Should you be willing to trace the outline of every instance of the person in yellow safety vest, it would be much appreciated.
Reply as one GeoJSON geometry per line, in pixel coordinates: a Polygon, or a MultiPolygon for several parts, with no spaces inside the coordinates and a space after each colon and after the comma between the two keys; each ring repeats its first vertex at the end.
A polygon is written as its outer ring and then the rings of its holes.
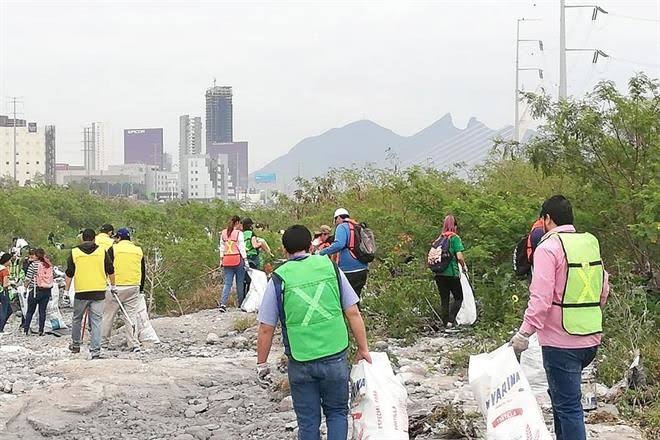
{"type": "Polygon", "coordinates": [[[543,220],[545,234],[535,251],[529,301],[522,325],[510,342],[515,352],[520,353],[528,348],[530,336],[536,332],[542,351],[543,365],[546,373],[553,411],[556,440],[586,440],[586,434],[581,396],[581,373],[594,359],[601,341],[603,329],[603,311],[609,291],[608,276],[603,267],[598,239],[588,232],[577,232],[573,224],[574,217],[570,202],[560,194],[545,200],[539,217],[543,220]]]}
{"type": "Polygon", "coordinates": [[[84,229],[82,236],[83,242],[72,250],[67,262],[65,290],[69,290],[72,280],[75,279],[75,289],[74,310],[72,326],[72,341],[69,348],[72,353],[80,353],[81,331],[81,326],[84,314],[87,310],[91,327],[90,351],[92,359],[99,359],[101,354],[101,329],[105,296],[109,279],[111,292],[116,292],[114,269],[113,262],[103,248],[95,243],[95,231],[91,229],[84,229]]]}
{"type": "Polygon", "coordinates": [[[130,231],[126,228],[120,228],[115,235],[117,241],[107,252],[114,266],[117,293],[106,292],[102,329],[102,347],[107,347],[116,315],[120,308],[119,301],[126,312],[122,314],[129,349],[135,353],[140,353],[140,345],[137,328],[137,317],[140,295],[144,288],[145,276],[145,262],[142,249],[131,241],[130,231]]]}
{"type": "Polygon", "coordinates": [[[101,247],[107,252],[114,244],[113,233],[114,235],[114,227],[110,224],[104,224],[101,228],[99,233],[96,236],[94,241],[97,245],[101,247]]]}

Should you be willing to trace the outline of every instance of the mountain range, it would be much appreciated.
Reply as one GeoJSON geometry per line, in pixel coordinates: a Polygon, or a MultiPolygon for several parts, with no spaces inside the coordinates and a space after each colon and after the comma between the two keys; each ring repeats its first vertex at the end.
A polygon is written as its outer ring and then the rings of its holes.
{"type": "Polygon", "coordinates": [[[362,120],[351,123],[339,128],[333,128],[317,136],[305,138],[294,146],[288,153],[274,160],[252,174],[251,178],[258,174],[276,173],[278,185],[281,189],[297,176],[308,178],[322,175],[330,169],[358,165],[371,164],[377,167],[392,166],[387,160],[388,153],[397,155],[400,165],[404,168],[416,165],[431,166],[443,170],[451,169],[455,163],[465,163],[469,168],[485,160],[493,145],[493,139],[498,138],[509,139],[513,132],[511,125],[499,130],[490,128],[475,118],[471,118],[465,128],[458,128],[454,125],[451,114],[448,113],[429,126],[411,136],[402,136],[369,120],[362,120]]]}

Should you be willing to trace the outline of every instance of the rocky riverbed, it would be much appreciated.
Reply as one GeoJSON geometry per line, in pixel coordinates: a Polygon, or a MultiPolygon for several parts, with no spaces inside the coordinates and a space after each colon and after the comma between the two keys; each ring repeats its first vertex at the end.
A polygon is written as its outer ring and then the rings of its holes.
{"type": "MultiPolygon", "coordinates": [[[[175,318],[159,318],[151,321],[163,343],[145,347],[140,355],[116,349],[105,351],[103,359],[91,361],[86,346],[79,355],[68,352],[69,336],[20,336],[15,318],[0,338],[0,439],[34,439],[53,438],[66,440],[149,439],[186,440],[253,439],[268,440],[295,439],[297,427],[281,358],[282,345],[275,345],[270,360],[275,371],[273,385],[269,390],[262,389],[254,379],[256,329],[253,316],[235,310],[222,315],[213,309],[175,318]]],[[[452,354],[471,346],[474,342],[456,335],[439,335],[435,337],[425,337],[408,346],[397,341],[378,341],[371,350],[388,351],[408,389],[411,432],[418,439],[460,438],[464,436],[483,438],[484,428],[466,378],[466,371],[452,363],[452,354]]],[[[598,410],[607,415],[608,422],[588,425],[591,440],[635,440],[643,438],[637,430],[619,423],[614,408],[603,406],[598,410]]],[[[122,336],[115,336],[112,345],[121,346],[122,336]]]]}

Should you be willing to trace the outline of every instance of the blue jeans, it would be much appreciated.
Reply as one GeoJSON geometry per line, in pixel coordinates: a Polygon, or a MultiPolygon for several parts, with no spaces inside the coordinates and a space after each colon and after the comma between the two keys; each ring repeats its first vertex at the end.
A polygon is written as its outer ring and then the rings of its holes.
{"type": "Polygon", "coordinates": [[[223,267],[224,277],[224,284],[220,304],[226,306],[229,298],[234,278],[236,279],[237,305],[239,308],[244,299],[245,293],[244,294],[245,269],[243,261],[241,261],[240,265],[236,267],[223,267]]]}
{"type": "Polygon", "coordinates": [[[9,298],[8,294],[7,294],[0,285],[0,332],[3,332],[5,325],[12,313],[12,309],[9,298]]]}
{"type": "Polygon", "coordinates": [[[294,409],[297,417],[299,431],[298,440],[320,440],[321,408],[325,416],[328,432],[327,440],[346,440],[348,433],[349,367],[346,352],[316,361],[300,362],[290,359],[288,363],[288,374],[294,409]]]}
{"type": "Polygon", "coordinates": [[[545,369],[549,387],[549,393],[552,404],[556,440],[586,440],[586,433],[583,410],[581,400],[581,380],[582,370],[592,362],[596,355],[598,346],[580,349],[566,349],[550,347],[542,347],[543,364],[545,369]]]}

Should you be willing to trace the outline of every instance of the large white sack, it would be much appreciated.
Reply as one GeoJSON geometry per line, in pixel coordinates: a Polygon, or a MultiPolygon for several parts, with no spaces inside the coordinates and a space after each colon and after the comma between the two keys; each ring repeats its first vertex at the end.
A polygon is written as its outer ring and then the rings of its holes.
{"type": "Polygon", "coordinates": [[[241,306],[241,309],[247,312],[257,312],[259,309],[264,296],[268,279],[266,273],[255,269],[250,268],[247,272],[251,279],[250,288],[241,306]]]}
{"type": "Polygon", "coordinates": [[[552,439],[544,422],[543,416],[528,382],[517,360],[512,347],[507,343],[494,351],[470,357],[468,376],[475,397],[486,420],[487,432],[487,440],[526,440],[530,439],[547,440],[552,439]]]}
{"type": "Polygon", "coordinates": [[[27,301],[27,292],[26,288],[22,285],[21,285],[16,288],[17,295],[19,298],[19,303],[21,308],[22,316],[25,317],[27,313],[28,304],[27,301]]]}
{"type": "Polygon", "coordinates": [[[472,325],[476,322],[477,314],[476,305],[472,288],[467,276],[461,270],[460,279],[463,295],[463,301],[460,309],[456,317],[456,323],[459,325],[472,325]]]}
{"type": "Polygon", "coordinates": [[[140,342],[149,342],[159,344],[160,340],[150,322],[144,294],[140,294],[138,299],[137,320],[137,324],[138,338],[140,342]]]}
{"type": "Polygon", "coordinates": [[[529,337],[529,348],[523,352],[520,357],[520,362],[522,369],[526,376],[533,392],[538,398],[540,397],[545,402],[549,397],[547,393],[548,385],[546,373],[543,365],[542,350],[538,340],[536,333],[529,337]]]}
{"type": "Polygon", "coordinates": [[[353,421],[353,439],[358,440],[372,439],[385,440],[408,440],[407,391],[402,384],[395,376],[386,353],[370,353],[372,360],[372,365],[363,360],[353,367],[350,375],[352,392],[351,413],[353,421]]]}

